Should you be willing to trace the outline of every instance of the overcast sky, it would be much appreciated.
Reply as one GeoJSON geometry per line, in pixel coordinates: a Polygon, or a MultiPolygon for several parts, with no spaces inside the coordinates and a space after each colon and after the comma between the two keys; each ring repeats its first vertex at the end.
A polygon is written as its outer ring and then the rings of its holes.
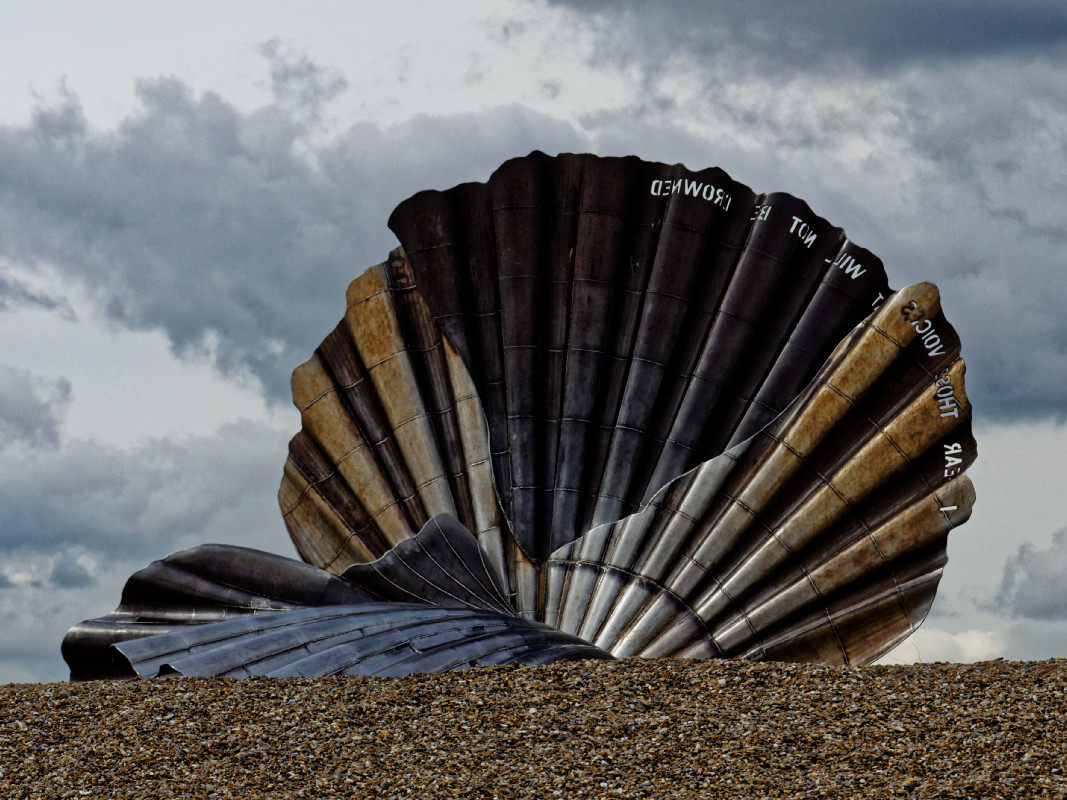
{"type": "Polygon", "coordinates": [[[373,2],[20,2],[0,0],[0,424],[0,681],[65,680],[58,644],[70,624],[114,609],[126,576],[152,559],[204,541],[241,544],[293,556],[275,501],[288,439],[300,426],[288,394],[289,375],[342,316],[346,283],[396,245],[385,221],[395,204],[416,191],[486,178],[500,162],[535,149],[638,155],[696,169],[716,165],[757,191],[791,191],[883,259],[893,287],[928,279],[940,285],[946,315],[961,333],[980,456],[970,473],[979,495],[973,518],[950,537],[949,564],[928,622],[889,661],[1067,657],[1067,263],[1067,5],[1054,1],[814,2],[373,2]]]}

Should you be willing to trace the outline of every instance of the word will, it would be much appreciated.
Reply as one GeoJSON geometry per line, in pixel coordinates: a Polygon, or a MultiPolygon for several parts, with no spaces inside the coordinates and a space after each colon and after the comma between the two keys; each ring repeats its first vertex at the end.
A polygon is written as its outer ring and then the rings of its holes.
{"type": "Polygon", "coordinates": [[[825,259],[826,263],[831,263],[832,265],[841,269],[854,280],[858,278],[866,272],[866,269],[852,256],[843,252],[839,254],[835,260],[825,259]]]}

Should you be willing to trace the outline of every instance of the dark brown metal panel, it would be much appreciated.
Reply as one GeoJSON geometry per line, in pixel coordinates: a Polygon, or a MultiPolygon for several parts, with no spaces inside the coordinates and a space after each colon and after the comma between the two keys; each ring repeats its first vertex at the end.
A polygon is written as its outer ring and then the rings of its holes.
{"type": "Polygon", "coordinates": [[[653,196],[667,196],[663,224],[654,255],[655,261],[644,296],[629,366],[625,391],[619,408],[600,492],[602,498],[592,524],[609,522],[635,510],[647,491],[670,421],[674,418],[696,359],[733,266],[738,251],[728,243],[743,229],[752,194],[716,168],[693,174],[678,165],[669,172],[658,166],[650,182],[638,188],[653,196]],[[730,202],[715,203],[718,191],[730,202]]]}
{"type": "Polygon", "coordinates": [[[543,310],[548,304],[548,256],[540,224],[547,199],[548,161],[546,157],[509,162],[501,168],[502,178],[491,185],[492,204],[501,310],[501,332],[504,362],[508,439],[508,453],[512,484],[504,500],[515,530],[536,530],[540,471],[536,458],[521,458],[523,453],[536,453],[545,434],[535,386],[543,369],[543,356],[546,334],[543,310]]]}
{"type": "Polygon", "coordinates": [[[635,182],[638,178],[633,160],[605,159],[587,163],[584,170],[567,333],[562,413],[552,524],[549,539],[541,541],[535,556],[543,560],[551,549],[575,537],[591,517],[595,506],[595,494],[601,473],[596,468],[604,459],[606,408],[614,402],[622,376],[614,369],[616,343],[631,308],[627,296],[647,273],[648,265],[630,263],[630,244],[642,224],[632,220],[635,182]]]}
{"type": "Polygon", "coordinates": [[[697,366],[648,489],[652,494],[675,475],[721,452],[731,437],[735,427],[778,352],[780,344],[803,304],[790,312],[791,297],[808,295],[824,266],[825,256],[839,247],[841,232],[813,214],[804,202],[786,194],[772,194],[759,197],[750,219],[749,233],[705,343],[697,366]]]}
{"type": "Polygon", "coordinates": [[[830,350],[851,330],[857,320],[871,312],[891,294],[881,261],[869,252],[847,240],[823,274],[822,280],[811,297],[759,391],[733,435],[731,444],[743,441],[773,419],[810,381],[830,350]]]}
{"type": "Polygon", "coordinates": [[[393,212],[389,220],[389,226],[403,243],[407,257],[420,265],[416,278],[420,293],[429,303],[436,319],[469,365],[471,345],[464,317],[465,298],[471,290],[466,271],[457,264],[463,258],[459,236],[456,211],[448,193],[435,191],[423,191],[410,198],[393,212]]]}
{"type": "Polygon", "coordinates": [[[615,482],[608,470],[613,461],[611,446],[620,426],[619,418],[626,401],[624,397],[635,361],[634,351],[641,321],[646,313],[647,286],[654,271],[655,256],[659,249],[662,230],[661,221],[666,212],[664,200],[644,190],[660,172],[660,166],[626,158],[627,181],[616,190],[628,200],[623,247],[616,262],[615,298],[608,336],[604,344],[604,370],[596,391],[598,397],[591,428],[593,439],[585,462],[583,494],[586,499],[575,533],[560,538],[570,538],[602,519],[616,519],[627,506],[624,481],[615,482]]]}
{"type": "MultiPolygon", "coordinates": [[[[705,436],[700,449],[716,453],[730,442],[742,441],[776,416],[813,376],[819,364],[806,364],[804,360],[795,360],[793,352],[785,353],[785,347],[803,318],[825,311],[812,303],[833,258],[845,242],[843,232],[814,214],[805,204],[793,211],[791,231],[801,243],[794,252],[781,283],[767,302],[757,335],[741,362],[743,366],[732,382],[729,393],[741,401],[730,415],[722,414],[714,430],[705,436]],[[741,431],[741,419],[746,417],[756,399],[765,413],[753,420],[741,431]],[[773,372],[779,381],[786,375],[796,375],[787,388],[779,384],[764,388],[773,372]]],[[[872,307],[851,308],[844,326],[834,337],[821,340],[818,352],[824,357],[855,322],[868,314],[872,307]]],[[[833,319],[820,321],[823,326],[832,327],[833,319]]]]}
{"type": "Polygon", "coordinates": [[[494,228],[489,187],[483,184],[465,184],[456,188],[452,198],[460,248],[456,253],[457,267],[465,273],[466,294],[461,298],[467,330],[468,353],[458,348],[476,381],[480,398],[489,425],[495,469],[500,486],[509,488],[513,484],[508,447],[507,408],[504,359],[500,323],[501,314],[494,228]]]}
{"type": "Polygon", "coordinates": [[[577,240],[580,215],[582,178],[590,161],[587,157],[562,155],[552,161],[549,203],[540,224],[545,236],[549,256],[548,269],[548,304],[542,311],[546,324],[547,336],[545,345],[543,381],[534,387],[543,405],[543,417],[545,421],[544,439],[541,446],[542,494],[539,500],[538,526],[540,530],[550,530],[559,461],[559,448],[565,381],[567,335],[571,301],[571,286],[574,274],[575,244],[577,240]]]}

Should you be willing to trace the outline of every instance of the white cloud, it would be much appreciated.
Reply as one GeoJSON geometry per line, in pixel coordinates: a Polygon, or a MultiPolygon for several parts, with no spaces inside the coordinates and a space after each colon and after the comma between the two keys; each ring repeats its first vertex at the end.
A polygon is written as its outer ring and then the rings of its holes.
{"type": "Polygon", "coordinates": [[[294,556],[278,510],[276,497],[290,433],[260,422],[241,422],[223,426],[215,435],[155,440],[131,451],[80,441],[61,441],[57,448],[0,452],[0,603],[0,681],[59,680],[66,677],[58,646],[68,628],[82,619],[107,614],[117,606],[125,578],[150,561],[195,544],[214,542],[242,545],[294,556]]]}
{"type": "Polygon", "coordinates": [[[995,598],[995,607],[1009,609],[1013,616],[1042,620],[1067,621],[1067,530],[1062,528],[1053,535],[1052,546],[1041,551],[1028,544],[1022,545],[1015,556],[1009,559],[1005,568],[1000,590],[995,598]]]}
{"type": "Polygon", "coordinates": [[[0,364],[0,449],[16,444],[31,445],[54,445],[58,443],[58,429],[65,407],[69,402],[71,394],[71,384],[62,378],[51,381],[36,377],[27,370],[0,364]]]}
{"type": "Polygon", "coordinates": [[[1000,631],[970,630],[952,633],[925,624],[903,642],[876,662],[886,664],[904,664],[941,662],[958,662],[962,663],[994,659],[1004,656],[1006,648],[1005,637],[1000,631]]]}

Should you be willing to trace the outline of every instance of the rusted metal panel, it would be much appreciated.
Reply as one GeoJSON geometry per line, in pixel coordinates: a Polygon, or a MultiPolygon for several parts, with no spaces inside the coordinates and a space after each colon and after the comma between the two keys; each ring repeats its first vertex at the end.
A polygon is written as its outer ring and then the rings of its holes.
{"type": "Polygon", "coordinates": [[[290,534],[302,556],[338,574],[352,564],[373,560],[413,535],[433,516],[451,513],[477,534],[499,539],[501,522],[496,491],[487,471],[490,446],[472,381],[423,303],[407,285],[403,255],[397,253],[389,276],[381,266],[370,269],[348,287],[346,316],[311,359],[293,373],[294,401],[300,409],[304,429],[294,440],[279,497],[290,534]],[[328,525],[306,525],[307,518],[330,520],[328,525]]]}

